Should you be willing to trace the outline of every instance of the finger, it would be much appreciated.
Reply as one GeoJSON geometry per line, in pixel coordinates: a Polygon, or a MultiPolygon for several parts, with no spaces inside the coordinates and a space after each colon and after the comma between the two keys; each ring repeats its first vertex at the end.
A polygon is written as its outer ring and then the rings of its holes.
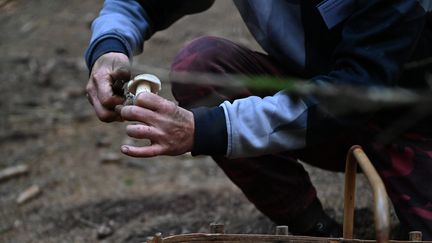
{"type": "Polygon", "coordinates": [[[134,125],[129,125],[126,127],[126,131],[127,135],[133,138],[142,139],[146,139],[153,140],[159,136],[159,133],[155,127],[149,126],[141,124],[138,124],[134,125]]]}
{"type": "Polygon", "coordinates": [[[104,122],[123,121],[122,117],[116,112],[112,110],[108,109],[101,104],[98,99],[93,99],[93,106],[97,116],[100,120],[104,122]]]}
{"type": "Polygon", "coordinates": [[[157,144],[152,144],[154,145],[142,147],[138,147],[127,145],[123,145],[121,148],[121,152],[129,156],[136,157],[145,157],[143,158],[150,157],[154,157],[163,154],[163,150],[161,146],[157,144]]]}
{"type": "Polygon", "coordinates": [[[87,91],[87,97],[89,101],[92,105],[93,106],[97,116],[100,120],[104,122],[121,121],[123,120],[119,114],[115,112],[104,107],[99,101],[96,94],[95,93],[94,89],[88,88],[87,91]]]}
{"type": "Polygon", "coordinates": [[[86,93],[86,97],[90,104],[93,106],[93,101],[91,97],[88,93],[86,93]]]}
{"type": "Polygon", "coordinates": [[[112,110],[116,105],[121,104],[122,104],[124,99],[121,97],[113,94],[112,85],[111,86],[112,81],[111,76],[107,75],[98,76],[100,75],[93,75],[93,80],[97,90],[97,97],[100,102],[105,108],[110,109],[112,110]]]}
{"type": "Polygon", "coordinates": [[[92,79],[90,79],[87,84],[86,89],[86,96],[90,104],[93,106],[93,96],[92,98],[91,94],[94,94],[95,90],[94,92],[95,89],[92,79]]]}
{"type": "Polygon", "coordinates": [[[148,125],[153,124],[156,119],[156,113],[150,110],[138,106],[132,105],[134,106],[123,106],[123,108],[121,108],[120,114],[123,119],[129,121],[135,121],[144,123],[148,125]]]}
{"type": "Polygon", "coordinates": [[[121,115],[121,111],[124,106],[125,105],[116,105],[114,110],[120,115],[121,115]]]}
{"type": "Polygon", "coordinates": [[[135,105],[145,108],[155,111],[160,110],[165,104],[166,100],[163,98],[155,94],[148,92],[141,92],[135,99],[135,105]]]}

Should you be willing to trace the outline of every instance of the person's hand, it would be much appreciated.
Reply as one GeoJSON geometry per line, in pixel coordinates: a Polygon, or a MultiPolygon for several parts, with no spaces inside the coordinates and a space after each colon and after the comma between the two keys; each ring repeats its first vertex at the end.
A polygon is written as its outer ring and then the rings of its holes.
{"type": "Polygon", "coordinates": [[[130,80],[130,63],[129,59],[125,54],[119,53],[107,53],[98,58],[94,65],[88,82],[86,88],[87,94],[89,101],[93,106],[97,116],[100,120],[105,122],[122,121],[121,116],[114,111],[115,106],[123,103],[123,98],[113,93],[112,84],[117,80],[122,80],[126,81],[130,80]]]}
{"type": "Polygon", "coordinates": [[[176,104],[150,92],[142,92],[136,98],[135,105],[131,106],[118,106],[116,109],[124,120],[140,122],[138,124],[128,125],[126,129],[127,134],[131,137],[139,139],[149,139],[152,145],[141,147],[122,145],[121,150],[124,154],[135,157],[153,157],[159,155],[179,155],[191,151],[193,147],[194,139],[194,118],[192,112],[184,109],[176,105],[176,104]]]}

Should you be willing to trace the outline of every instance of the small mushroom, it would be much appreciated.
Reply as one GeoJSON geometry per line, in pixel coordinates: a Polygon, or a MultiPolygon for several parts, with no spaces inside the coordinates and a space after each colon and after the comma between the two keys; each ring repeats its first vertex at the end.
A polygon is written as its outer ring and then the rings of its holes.
{"type": "Polygon", "coordinates": [[[137,75],[134,79],[129,82],[127,88],[129,92],[133,94],[134,94],[136,98],[141,92],[151,92],[157,94],[161,89],[161,83],[159,79],[155,76],[150,74],[140,74],[142,75],[137,75]]]}

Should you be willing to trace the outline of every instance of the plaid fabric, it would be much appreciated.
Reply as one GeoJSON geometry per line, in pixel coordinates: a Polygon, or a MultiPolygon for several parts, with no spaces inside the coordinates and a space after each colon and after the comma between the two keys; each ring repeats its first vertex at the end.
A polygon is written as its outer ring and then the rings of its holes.
{"type": "MultiPolygon", "coordinates": [[[[403,231],[406,237],[408,231],[417,230],[422,231],[424,240],[432,240],[432,190],[431,186],[432,170],[432,138],[429,133],[423,133],[407,132],[397,138],[393,139],[391,143],[385,146],[377,142],[371,142],[365,147],[366,153],[370,156],[373,163],[384,182],[388,193],[393,203],[394,207],[402,226],[403,231]]],[[[381,128],[376,128],[375,132],[381,132],[381,128]]]]}
{"type": "MultiPolygon", "coordinates": [[[[388,145],[383,145],[374,139],[384,128],[371,122],[370,125],[357,130],[346,130],[340,131],[323,144],[314,145],[298,151],[290,151],[284,154],[269,155],[253,158],[235,159],[231,160],[222,156],[212,157],[226,174],[244,193],[251,202],[268,217],[279,224],[294,225],[298,217],[306,214],[305,210],[317,199],[316,191],[311,182],[309,176],[297,159],[322,168],[337,171],[344,171],[346,153],[351,145],[358,144],[362,146],[384,181],[404,230],[418,230],[423,232],[424,240],[432,240],[432,191],[430,187],[432,175],[432,140],[426,124],[424,132],[407,132],[395,139],[388,145]]],[[[287,67],[282,67],[273,59],[266,55],[256,52],[224,39],[213,37],[204,37],[193,41],[179,52],[172,65],[172,71],[211,72],[216,73],[269,74],[279,76],[291,74],[287,67]]],[[[240,88],[236,90],[229,90],[208,85],[193,85],[176,83],[174,79],[172,92],[181,106],[188,108],[204,105],[211,106],[217,105],[226,100],[232,100],[248,96],[252,94],[262,96],[270,94],[240,88]]]]}

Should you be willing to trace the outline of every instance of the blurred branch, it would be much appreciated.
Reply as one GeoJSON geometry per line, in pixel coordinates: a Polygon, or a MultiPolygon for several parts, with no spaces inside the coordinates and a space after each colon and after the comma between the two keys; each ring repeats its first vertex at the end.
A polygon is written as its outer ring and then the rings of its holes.
{"type": "Polygon", "coordinates": [[[221,75],[219,74],[183,72],[171,73],[168,70],[145,65],[136,65],[134,69],[144,72],[152,73],[159,77],[163,83],[169,83],[173,81],[184,84],[209,85],[226,88],[239,88],[244,87],[261,91],[278,91],[283,90],[292,95],[300,97],[312,96],[326,100],[331,100],[333,105],[337,105],[337,108],[345,107],[344,110],[351,109],[358,111],[365,111],[404,106],[411,106],[432,107],[432,90],[410,90],[398,87],[370,86],[338,85],[334,85],[330,83],[320,84],[313,83],[305,80],[294,78],[283,78],[270,76],[221,75]]]}
{"type": "Polygon", "coordinates": [[[425,66],[430,65],[432,64],[432,57],[431,57],[420,60],[411,62],[404,65],[404,69],[413,69],[420,68],[425,66]]]}
{"type": "MultiPolygon", "coordinates": [[[[431,89],[419,90],[411,90],[398,87],[370,86],[336,85],[329,83],[315,83],[295,78],[284,78],[268,76],[222,75],[218,74],[181,72],[177,73],[170,72],[165,69],[157,68],[145,65],[138,65],[134,67],[141,72],[147,72],[155,74],[165,83],[176,82],[185,84],[210,85],[227,89],[232,88],[240,88],[244,87],[261,91],[271,91],[276,92],[282,90],[295,97],[311,97],[318,98],[322,105],[325,108],[334,115],[341,115],[354,112],[374,112],[382,109],[395,108],[403,108],[411,111],[397,119],[384,130],[376,139],[383,144],[388,144],[393,139],[409,129],[419,122],[432,114],[432,93],[431,89]]],[[[415,68],[421,65],[428,65],[432,59],[427,59],[422,61],[408,64],[408,68],[415,68]]]]}
{"type": "Polygon", "coordinates": [[[424,106],[422,105],[415,107],[409,112],[397,120],[383,131],[376,137],[376,141],[380,143],[385,145],[389,144],[392,140],[400,135],[405,131],[414,126],[423,119],[427,117],[432,114],[432,110],[429,105],[424,106]]]}

